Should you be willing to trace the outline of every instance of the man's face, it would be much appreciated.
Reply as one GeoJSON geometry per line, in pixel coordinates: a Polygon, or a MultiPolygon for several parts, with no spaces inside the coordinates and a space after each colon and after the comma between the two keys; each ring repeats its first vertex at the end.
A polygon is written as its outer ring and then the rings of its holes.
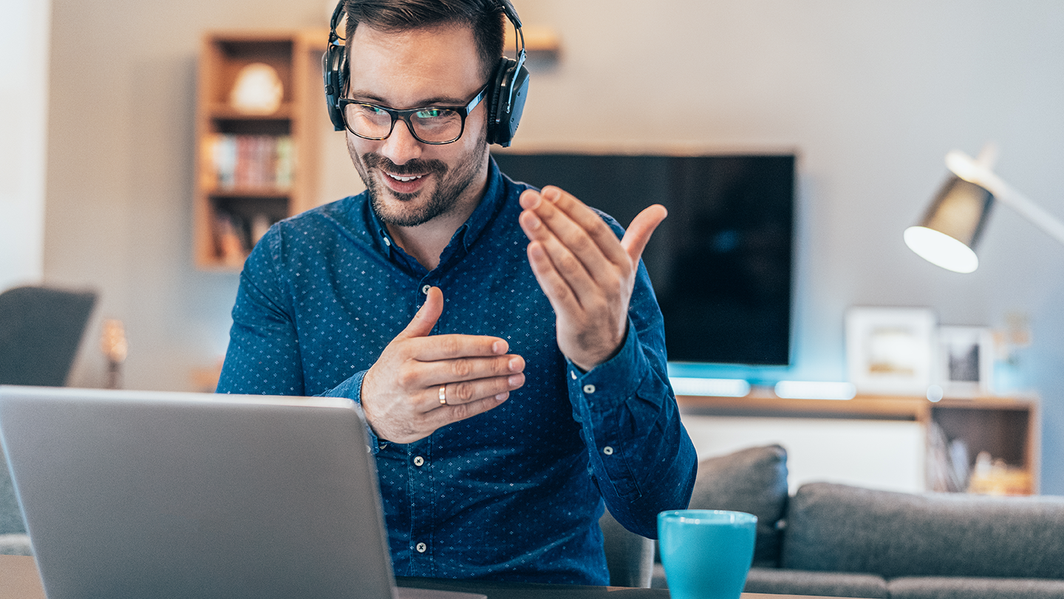
{"type": "MultiPolygon", "coordinates": [[[[365,140],[347,131],[347,143],[352,160],[369,191],[373,208],[380,219],[387,224],[410,227],[425,223],[439,216],[474,207],[485,185],[488,160],[486,137],[486,99],[467,116],[462,137],[452,144],[430,145],[417,141],[402,120],[397,121],[390,136],[382,141],[365,140]]],[[[350,41],[350,85],[349,98],[397,109],[417,108],[427,106],[465,106],[484,85],[481,62],[476,52],[472,31],[465,27],[438,27],[399,32],[383,32],[360,25],[350,41]]]]}

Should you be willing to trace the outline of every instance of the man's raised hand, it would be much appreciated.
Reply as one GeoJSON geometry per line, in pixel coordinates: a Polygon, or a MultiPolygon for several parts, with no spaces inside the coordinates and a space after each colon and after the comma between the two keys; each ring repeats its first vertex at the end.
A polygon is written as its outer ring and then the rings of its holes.
{"type": "Polygon", "coordinates": [[[619,351],[627,333],[627,312],[641,255],[653,232],[668,213],[662,205],[652,205],[637,215],[620,241],[598,214],[570,194],[556,187],[547,186],[540,193],[530,189],[522,193],[520,223],[530,241],[527,252],[533,272],[556,313],[558,343],[561,350],[574,364],[587,371],[609,359],[619,351]]]}

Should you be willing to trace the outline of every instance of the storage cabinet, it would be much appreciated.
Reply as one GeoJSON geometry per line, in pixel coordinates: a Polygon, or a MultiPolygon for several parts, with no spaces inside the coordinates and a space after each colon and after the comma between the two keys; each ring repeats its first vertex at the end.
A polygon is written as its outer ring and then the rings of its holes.
{"type": "MultiPolygon", "coordinates": [[[[973,399],[947,399],[933,403],[922,397],[860,396],[847,401],[807,399],[781,399],[769,390],[755,390],[749,396],[737,398],[678,396],[678,403],[685,416],[791,419],[798,423],[803,419],[822,419],[870,421],[905,421],[919,424],[925,433],[925,447],[919,449],[926,456],[928,469],[945,469],[952,465],[933,462],[951,458],[949,446],[961,447],[968,464],[964,465],[970,474],[969,489],[974,492],[1018,494],[1036,494],[1039,487],[1040,449],[1038,400],[1032,397],[984,397],[973,399]],[[945,451],[936,451],[935,429],[944,437],[945,451]],[[990,463],[977,466],[976,461],[983,451],[990,459],[990,463]]],[[[911,455],[913,448],[899,448],[899,454],[911,455]]],[[[841,459],[846,448],[839,448],[841,459]]]]}
{"type": "Polygon", "coordinates": [[[940,428],[948,442],[962,442],[969,458],[968,467],[971,473],[969,489],[974,492],[1005,494],[1033,494],[1038,492],[1039,450],[1039,429],[1037,402],[1029,399],[985,398],[974,400],[946,400],[930,405],[927,420],[940,428]],[[988,459],[984,462],[976,464],[981,453],[988,459]]]}
{"type": "Polygon", "coordinates": [[[310,168],[314,160],[316,129],[310,110],[323,110],[320,88],[315,95],[313,85],[320,87],[320,55],[326,41],[321,31],[306,32],[208,32],[203,39],[199,63],[196,125],[197,149],[194,200],[194,261],[200,268],[239,268],[253,245],[272,223],[312,207],[315,177],[310,168]],[[234,91],[238,86],[245,91],[243,103],[234,99],[234,91]]]}

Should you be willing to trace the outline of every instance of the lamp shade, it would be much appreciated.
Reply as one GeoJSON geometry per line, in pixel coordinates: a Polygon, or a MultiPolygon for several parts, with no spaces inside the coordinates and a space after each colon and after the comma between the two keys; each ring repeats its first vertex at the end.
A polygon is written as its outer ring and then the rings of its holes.
{"type": "Polygon", "coordinates": [[[946,269],[962,273],[970,273],[978,268],[978,260],[974,248],[984,228],[994,202],[994,197],[986,188],[952,175],[942,187],[918,225],[905,229],[904,238],[909,248],[928,261],[946,269]]]}

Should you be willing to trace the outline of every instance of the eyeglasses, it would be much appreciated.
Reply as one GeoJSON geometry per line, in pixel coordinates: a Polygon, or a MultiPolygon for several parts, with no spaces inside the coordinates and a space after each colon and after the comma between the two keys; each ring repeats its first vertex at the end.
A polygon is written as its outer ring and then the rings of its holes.
{"type": "Polygon", "coordinates": [[[415,139],[422,143],[433,145],[449,144],[458,140],[464,132],[464,125],[467,116],[484,98],[489,85],[485,85],[467,105],[462,107],[430,106],[403,110],[399,110],[375,104],[349,99],[340,99],[339,103],[347,130],[360,138],[377,141],[385,139],[391,135],[397,120],[402,119],[415,139]]]}

